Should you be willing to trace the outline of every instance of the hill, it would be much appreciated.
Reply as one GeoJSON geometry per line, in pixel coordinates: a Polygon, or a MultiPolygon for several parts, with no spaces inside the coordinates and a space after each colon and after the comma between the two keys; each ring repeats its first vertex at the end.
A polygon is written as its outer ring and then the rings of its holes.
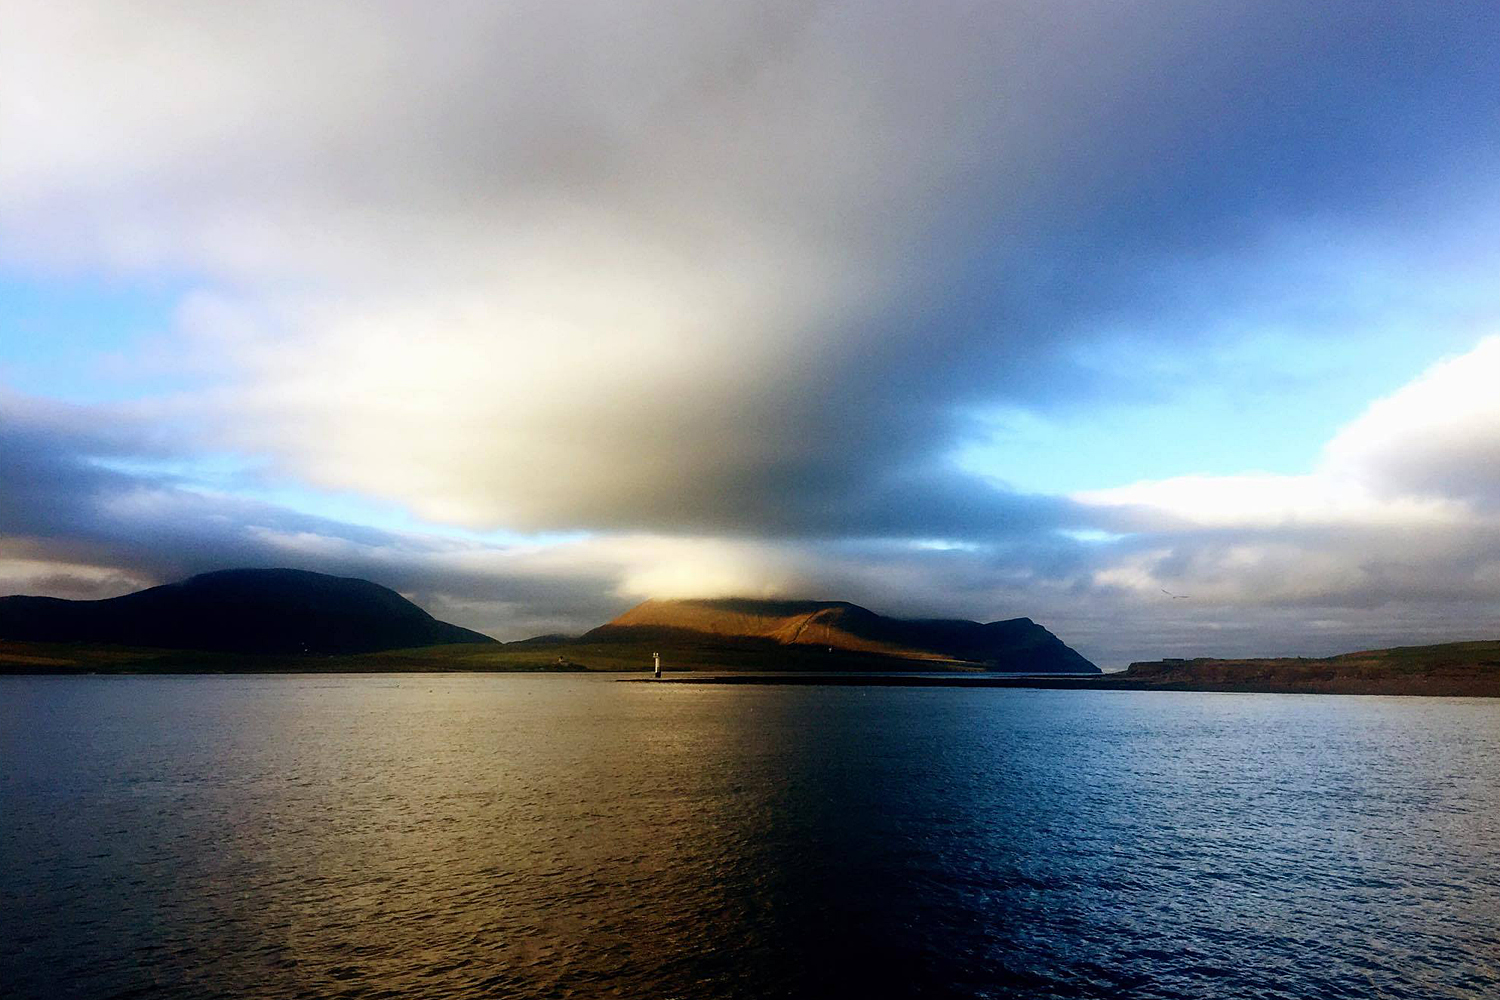
{"type": "Polygon", "coordinates": [[[0,640],[57,644],[82,644],[254,654],[351,654],[455,643],[496,643],[490,637],[438,620],[392,590],[369,581],[290,569],[239,569],[214,572],[104,601],[73,601],[44,597],[16,596],[0,598],[0,640]]]}
{"type": "Polygon", "coordinates": [[[966,620],[890,618],[848,602],[727,600],[649,600],[573,642],[588,645],[664,646],[664,657],[672,650],[689,650],[694,660],[710,654],[756,657],[760,669],[880,669],[913,670],[961,667],[1031,673],[1099,673],[1098,668],[1028,617],[981,624],[966,620]]]}
{"type": "Polygon", "coordinates": [[[1113,676],[1133,688],[1259,692],[1478,696],[1500,696],[1500,641],[1482,641],[1368,650],[1321,658],[1217,659],[1173,659],[1132,663],[1125,672],[1113,676]]]}
{"type": "Polygon", "coordinates": [[[30,597],[0,598],[0,673],[316,671],[647,671],[657,651],[668,671],[1012,671],[1093,675],[1098,669],[1028,618],[982,625],[967,621],[890,619],[845,602],[650,601],[579,637],[549,635],[503,644],[477,633],[438,621],[391,590],[366,581],[288,570],[231,570],[104,601],[80,602],[30,597]]]}

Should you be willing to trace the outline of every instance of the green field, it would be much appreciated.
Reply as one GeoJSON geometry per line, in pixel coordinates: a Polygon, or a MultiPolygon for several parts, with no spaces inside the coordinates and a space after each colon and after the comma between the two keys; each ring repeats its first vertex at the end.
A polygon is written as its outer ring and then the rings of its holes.
{"type": "MultiPolygon", "coordinates": [[[[345,656],[267,656],[93,645],[0,642],[0,674],[334,672],[563,672],[584,671],[649,674],[653,652],[661,652],[665,673],[706,672],[797,671],[810,673],[927,671],[982,672],[978,666],[960,662],[900,659],[818,647],[778,646],[761,641],[707,637],[701,642],[679,639],[650,643],[630,641],[443,645],[345,656]]],[[[1325,658],[1163,660],[1133,664],[1126,673],[1100,676],[1058,675],[1050,686],[1073,688],[1247,692],[1500,696],[1500,642],[1485,641],[1364,651],[1325,658]]]]}
{"type": "Polygon", "coordinates": [[[542,644],[452,644],[342,656],[255,655],[78,644],[59,644],[0,641],[0,673],[371,672],[436,671],[515,672],[605,671],[649,673],[654,652],[661,652],[664,671],[741,670],[977,670],[977,666],[953,661],[916,660],[818,648],[776,646],[764,642],[727,640],[716,636],[703,642],[676,640],[657,644],[624,641],[542,644]]]}

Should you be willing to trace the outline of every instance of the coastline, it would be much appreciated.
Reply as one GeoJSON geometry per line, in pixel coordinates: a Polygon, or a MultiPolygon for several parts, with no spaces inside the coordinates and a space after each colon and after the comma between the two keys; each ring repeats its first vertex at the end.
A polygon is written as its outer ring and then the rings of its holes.
{"type": "Polygon", "coordinates": [[[1260,681],[1250,678],[1225,681],[1183,680],[1154,683],[1119,672],[1100,676],[1046,675],[1017,676],[933,675],[916,674],[910,675],[688,674],[616,678],[618,683],[656,683],[698,685],[923,687],[1032,689],[1037,690],[1166,692],[1191,693],[1461,697],[1500,698],[1500,677],[1494,683],[1450,682],[1440,679],[1426,683],[1397,678],[1373,682],[1260,681]]]}
{"type": "Polygon", "coordinates": [[[747,651],[734,658],[703,649],[691,662],[669,666],[661,679],[650,678],[636,646],[568,647],[564,656],[558,647],[448,645],[348,656],[286,656],[0,641],[0,676],[307,674],[473,674],[477,673],[586,674],[609,676],[619,682],[705,685],[990,688],[1065,690],[1374,695],[1500,698],[1500,642],[1486,641],[1365,651],[1324,658],[1166,660],[1134,663],[1124,671],[1101,674],[1063,673],[995,673],[959,668],[946,672],[906,671],[889,659],[847,657],[844,669],[805,668],[768,670],[766,660],[747,651]]]}

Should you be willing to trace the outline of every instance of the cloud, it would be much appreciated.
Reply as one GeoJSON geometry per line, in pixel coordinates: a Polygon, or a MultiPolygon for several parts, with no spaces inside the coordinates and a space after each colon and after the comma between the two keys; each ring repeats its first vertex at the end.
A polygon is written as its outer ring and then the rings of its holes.
{"type": "Polygon", "coordinates": [[[514,639],[545,630],[583,631],[648,596],[811,593],[828,584],[830,573],[866,578],[859,591],[880,598],[883,588],[868,585],[881,572],[876,566],[799,544],[638,533],[500,543],[428,532],[378,530],[210,490],[147,466],[132,472],[110,467],[116,456],[147,450],[131,447],[134,431],[153,432],[117,412],[103,434],[92,433],[78,411],[10,396],[0,408],[0,543],[0,592],[44,592],[73,597],[103,597],[225,566],[293,566],[376,579],[435,609],[457,609],[465,623],[514,639]]]}
{"type": "Polygon", "coordinates": [[[966,613],[988,618],[1016,616],[1035,606],[1023,597],[1027,586],[1063,590],[1078,567],[1069,540],[1012,542],[1003,554],[985,545],[940,549],[904,541],[832,542],[742,539],[628,532],[500,543],[421,531],[383,531],[209,490],[149,467],[127,472],[105,465],[121,450],[130,454],[134,423],[117,412],[105,437],[92,436],[75,412],[11,396],[0,410],[0,450],[8,459],[0,470],[0,592],[41,592],[78,598],[107,597],[223,566],[291,566],[374,579],[398,590],[438,614],[511,640],[549,631],[581,632],[649,596],[838,595],[902,614],[966,613]]]}
{"type": "Polygon", "coordinates": [[[1500,382],[1500,337],[1489,337],[1462,355],[1444,360],[1396,392],[1373,403],[1330,440],[1315,471],[1304,476],[1189,476],[1083,493],[1075,497],[1137,531],[1121,560],[1094,572],[1095,585],[1148,596],[1165,587],[1217,606],[1293,606],[1353,609],[1425,608],[1433,619],[1467,622],[1470,630],[1494,628],[1500,601],[1500,414],[1492,387],[1500,382]]]}
{"type": "MultiPolygon", "coordinates": [[[[1147,317],[1190,307],[1175,288],[1290,214],[1369,209],[1409,176],[1396,124],[1441,138],[1447,128],[1401,98],[1413,81],[1385,43],[1420,55],[1476,12],[1383,9],[1363,36],[1346,37],[1341,16],[1287,4],[1230,13],[1190,4],[944,4],[917,15],[893,5],[594,3],[569,6],[457,4],[419,13],[403,4],[228,7],[19,4],[10,11],[0,123],[21,141],[0,173],[0,227],[34,264],[197,273],[210,288],[186,322],[182,349],[216,387],[182,407],[215,447],[266,456],[289,478],[396,500],[428,519],[474,526],[836,537],[913,533],[1012,536],[1067,521],[1066,504],[1006,496],[953,465],[980,405],[1077,406],[1121,379],[1078,361],[1083,344],[1121,329],[1191,344],[1202,333],[1165,330],[1147,317]],[[1339,54],[1337,75],[1299,58],[1328,45],[1339,54]]],[[[1446,61],[1420,75],[1425,87],[1460,90],[1484,67],[1446,61]]],[[[1495,134],[1478,108],[1464,120],[1471,146],[1495,134]]]]}
{"type": "Polygon", "coordinates": [[[1367,482],[1384,497],[1438,498],[1461,503],[1490,515],[1500,514],[1500,362],[1500,336],[1490,336],[1463,355],[1442,362],[1399,391],[1376,402],[1328,444],[1325,459],[1327,474],[1367,482]]]}
{"type": "Polygon", "coordinates": [[[1492,388],[1500,382],[1500,336],[1490,336],[1461,355],[1445,359],[1396,392],[1375,401],[1328,442],[1314,471],[1305,475],[1186,476],[1076,494],[1077,501],[1095,505],[1137,508],[1140,516],[1159,522],[1215,527],[1258,527],[1332,525],[1381,527],[1463,525],[1491,517],[1500,503],[1500,396],[1492,388]]]}
{"type": "MultiPolygon", "coordinates": [[[[89,599],[108,597],[225,566],[290,566],[374,579],[403,592],[432,610],[459,609],[464,623],[521,639],[529,626],[593,625],[617,612],[622,599],[614,594],[619,569],[602,559],[578,564],[537,562],[525,546],[486,545],[434,535],[383,531],[195,488],[162,473],[120,471],[101,465],[101,442],[11,399],[0,413],[0,543],[0,593],[38,593],[89,599]]],[[[128,431],[118,425],[111,438],[128,437],[128,431]]]]}

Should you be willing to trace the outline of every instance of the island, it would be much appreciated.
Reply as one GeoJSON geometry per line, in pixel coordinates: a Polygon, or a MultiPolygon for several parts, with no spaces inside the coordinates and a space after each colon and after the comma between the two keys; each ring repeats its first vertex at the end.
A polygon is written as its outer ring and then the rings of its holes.
{"type": "Polygon", "coordinates": [[[184,581],[97,602],[26,596],[0,597],[0,672],[390,671],[645,671],[658,653],[669,671],[966,672],[1020,671],[1045,674],[1097,674],[1099,669],[1038,623],[1024,617],[984,623],[954,619],[899,619],[842,601],[650,600],[579,636],[547,635],[508,643],[438,620],[394,591],[369,581],[290,569],[235,569],[203,574],[184,581]]]}
{"type": "Polygon", "coordinates": [[[1318,658],[1168,659],[1132,663],[1126,670],[1106,674],[1039,623],[1024,617],[989,622],[894,618],[845,601],[737,599],[649,600],[578,636],[551,634],[505,643],[484,634],[439,620],[395,591],[370,581],[292,569],[234,569],[213,572],[103,601],[76,601],[30,596],[0,597],[0,673],[401,672],[616,672],[660,683],[1015,687],[1091,691],[1175,691],[1500,697],[1500,641],[1474,641],[1368,650],[1318,658]],[[665,671],[659,680],[651,676],[658,655],[665,671]]]}

